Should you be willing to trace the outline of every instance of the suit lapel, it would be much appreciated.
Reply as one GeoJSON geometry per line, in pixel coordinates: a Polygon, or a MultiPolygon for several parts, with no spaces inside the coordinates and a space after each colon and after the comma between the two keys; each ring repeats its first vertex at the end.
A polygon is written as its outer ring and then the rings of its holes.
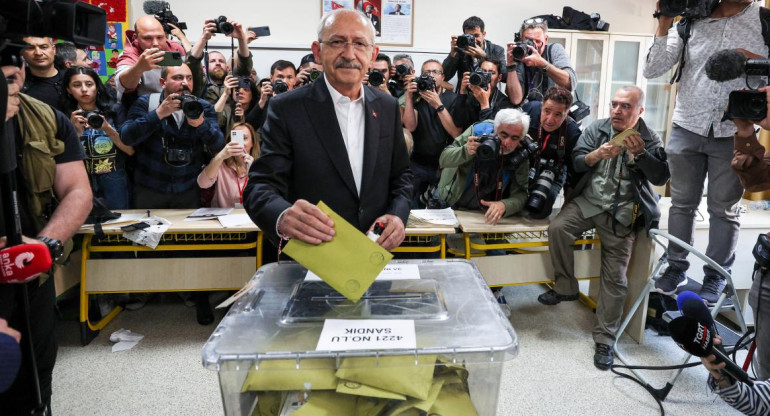
{"type": "Polygon", "coordinates": [[[339,125],[331,96],[323,79],[319,78],[311,86],[310,100],[305,101],[305,106],[317,137],[322,144],[343,181],[351,192],[358,197],[358,193],[349,160],[347,152],[339,125]]]}
{"type": "Polygon", "coordinates": [[[376,94],[368,88],[363,87],[365,98],[365,107],[364,111],[365,115],[364,154],[363,161],[361,194],[371,186],[371,181],[374,180],[374,172],[376,164],[377,153],[379,148],[380,138],[380,128],[379,115],[381,111],[380,102],[376,94]]]}

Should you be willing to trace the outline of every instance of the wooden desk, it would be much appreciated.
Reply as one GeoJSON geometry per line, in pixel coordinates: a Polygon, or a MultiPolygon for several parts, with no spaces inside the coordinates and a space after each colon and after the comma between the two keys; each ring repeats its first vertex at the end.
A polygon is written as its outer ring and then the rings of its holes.
{"type": "MultiPolygon", "coordinates": [[[[532,220],[519,216],[505,217],[495,226],[484,224],[484,213],[473,211],[455,211],[465,238],[465,258],[475,262],[490,286],[518,285],[544,283],[553,283],[553,270],[548,247],[547,230],[551,220],[532,220]],[[471,250],[489,250],[491,249],[529,249],[516,255],[471,257],[471,250]],[[480,233],[484,242],[471,243],[471,233],[480,233]]],[[[629,310],[646,283],[653,266],[653,242],[643,231],[637,233],[628,270],[628,295],[626,299],[625,310],[629,310]]],[[[589,288],[589,296],[598,293],[598,280],[601,261],[599,239],[590,237],[575,241],[577,245],[584,244],[594,244],[593,250],[575,250],[575,276],[579,279],[592,279],[589,288]]],[[[645,298],[643,306],[638,309],[626,332],[639,343],[643,342],[648,300],[645,298]]],[[[555,217],[559,210],[555,208],[551,218],[555,217]]]]}
{"type": "Polygon", "coordinates": [[[408,221],[405,231],[405,239],[400,246],[392,250],[392,252],[409,253],[430,253],[439,252],[441,260],[446,258],[446,237],[451,234],[455,234],[456,230],[454,226],[444,226],[440,225],[424,226],[415,226],[408,221]],[[438,244],[434,244],[435,237],[438,237],[438,244]]]}
{"type": "MultiPolygon", "coordinates": [[[[167,219],[171,224],[156,249],[134,244],[121,236],[123,224],[103,226],[105,235],[101,237],[96,236],[92,227],[81,227],[79,233],[85,235],[82,244],[80,302],[81,341],[86,344],[96,335],[92,332],[104,328],[122,309],[117,307],[95,325],[88,320],[88,295],[102,293],[239,290],[262,264],[262,234],[257,226],[253,224],[229,228],[223,228],[218,220],[183,221],[194,209],[181,210],[151,210],[152,215],[167,219]],[[162,251],[195,252],[192,256],[165,258],[92,258],[92,253],[117,253],[158,252],[162,251]],[[200,252],[231,250],[245,250],[256,249],[256,257],[200,257],[200,252]]],[[[130,214],[143,213],[147,210],[126,210],[120,212],[130,214]]],[[[235,209],[232,214],[244,214],[244,209],[235,209]]]]}

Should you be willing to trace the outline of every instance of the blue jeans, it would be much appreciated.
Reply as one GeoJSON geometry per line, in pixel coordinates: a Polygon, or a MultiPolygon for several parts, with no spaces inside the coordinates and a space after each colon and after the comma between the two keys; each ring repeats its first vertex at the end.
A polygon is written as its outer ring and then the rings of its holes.
{"type": "Polygon", "coordinates": [[[96,175],[92,175],[92,188],[95,196],[103,198],[109,210],[130,209],[130,204],[129,185],[128,176],[125,170],[117,170],[119,171],[96,175]]]}
{"type": "MultiPolygon", "coordinates": [[[[740,227],[737,206],[743,192],[738,176],[732,169],[730,164],[733,154],[733,137],[714,138],[712,133],[709,137],[702,136],[673,124],[671,135],[665,149],[668,156],[671,177],[670,184],[672,205],[670,209],[668,223],[669,233],[689,244],[693,245],[694,216],[702,197],[706,177],[708,176],[707,207],[710,218],[709,239],[705,255],[729,271],[735,259],[735,251],[740,227]]],[[[667,250],[669,265],[686,271],[690,265],[687,259],[687,251],[671,243],[667,250]]],[[[704,266],[704,274],[709,275],[719,275],[708,266],[704,266]]]]}

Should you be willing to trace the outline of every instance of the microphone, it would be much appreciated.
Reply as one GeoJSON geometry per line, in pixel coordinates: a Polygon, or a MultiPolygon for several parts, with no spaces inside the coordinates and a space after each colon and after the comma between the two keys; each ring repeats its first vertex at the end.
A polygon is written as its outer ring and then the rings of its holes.
{"type": "Polygon", "coordinates": [[[52,265],[52,261],[48,247],[42,244],[21,244],[5,248],[0,251],[0,283],[25,283],[40,274],[49,270],[52,265]]]}
{"type": "Polygon", "coordinates": [[[716,324],[704,300],[696,293],[689,291],[684,291],[677,295],[677,306],[683,316],[686,316],[694,319],[703,325],[707,327],[712,334],[718,335],[716,324]]]}
{"type": "Polygon", "coordinates": [[[726,366],[723,371],[732,378],[753,387],[753,383],[749,378],[748,374],[734,362],[728,358],[726,354],[718,349],[713,347],[713,334],[707,327],[691,317],[683,316],[672,320],[669,324],[669,328],[672,339],[685,351],[697,357],[706,357],[713,354],[716,358],[715,363],[725,362],[726,366]]]}
{"type": "Polygon", "coordinates": [[[740,77],[744,75],[749,76],[770,76],[770,60],[766,59],[747,59],[743,53],[733,49],[726,49],[714,53],[707,61],[705,65],[705,70],[708,78],[718,82],[722,82],[732,80],[740,77]]]}
{"type": "Polygon", "coordinates": [[[143,4],[143,10],[146,14],[151,15],[156,15],[160,14],[168,8],[168,3],[164,1],[160,1],[146,0],[143,4]]]}

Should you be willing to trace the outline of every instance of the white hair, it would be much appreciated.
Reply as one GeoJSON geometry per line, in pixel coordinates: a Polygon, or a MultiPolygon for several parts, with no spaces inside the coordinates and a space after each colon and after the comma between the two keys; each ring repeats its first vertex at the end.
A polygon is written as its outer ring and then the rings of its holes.
{"type": "Polygon", "coordinates": [[[338,16],[345,14],[345,15],[350,14],[354,15],[360,19],[362,24],[364,24],[371,33],[370,42],[374,45],[376,31],[370,19],[360,11],[347,9],[337,9],[323,16],[317,28],[317,38],[319,42],[323,40],[322,37],[324,31],[334,23],[338,16]]]}
{"type": "Polygon", "coordinates": [[[494,130],[496,133],[501,125],[512,125],[521,124],[523,131],[523,135],[528,133],[530,122],[530,116],[517,109],[503,109],[498,112],[494,120],[494,130]]]}

